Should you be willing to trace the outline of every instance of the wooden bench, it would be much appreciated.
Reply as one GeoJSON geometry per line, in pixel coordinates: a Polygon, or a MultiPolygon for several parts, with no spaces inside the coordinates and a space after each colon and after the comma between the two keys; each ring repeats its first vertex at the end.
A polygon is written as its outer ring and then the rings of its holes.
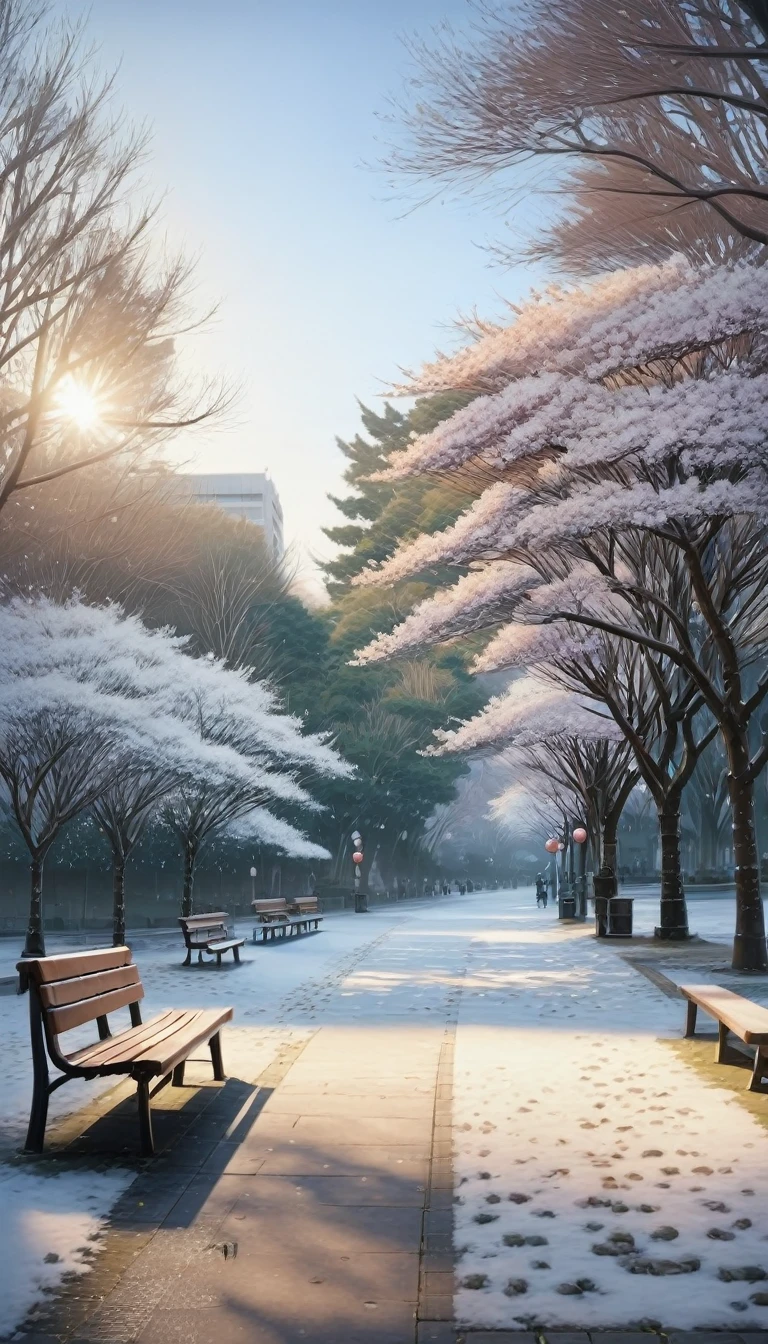
{"type": "Polygon", "coordinates": [[[202,963],[204,951],[216,956],[217,966],[221,966],[222,955],[228,951],[232,951],[235,963],[240,963],[239,949],[245,944],[245,939],[229,938],[228,933],[229,916],[223,911],[186,917],[179,917],[179,921],[187,949],[187,955],[183,964],[190,965],[193,951],[198,952],[198,964],[202,963]]]}
{"type": "Polygon", "coordinates": [[[747,1045],[756,1047],[748,1091],[768,1092],[768,1088],[762,1080],[768,1076],[768,1009],[738,994],[715,984],[680,985],[680,992],[687,1001],[686,1037],[694,1037],[697,1015],[699,1007],[718,1023],[718,1041],[715,1060],[719,1063],[744,1063],[745,1054],[727,1043],[730,1032],[747,1045]]]}
{"type": "Polygon", "coordinates": [[[31,1041],[34,1077],[33,1097],[25,1149],[42,1152],[50,1095],[71,1078],[93,1079],[113,1075],[127,1075],[136,1081],[142,1155],[154,1153],[150,1099],[165,1084],[183,1085],[185,1062],[199,1045],[209,1045],[215,1080],[225,1080],[219,1029],[233,1017],[233,1009],[168,1009],[143,1024],[139,1004],[145,992],[128,946],[21,960],[17,965],[21,992],[29,991],[31,1041]],[[69,1053],[59,1039],[70,1030],[95,1020],[99,1040],[69,1053]],[[113,1036],[109,1028],[108,1014],[128,1006],[132,1027],[113,1036]],[[61,1074],[50,1082],[48,1060],[61,1074]],[[151,1081],[160,1080],[150,1092],[151,1081]]]}
{"type": "Polygon", "coordinates": [[[287,904],[288,911],[291,916],[296,918],[297,922],[302,923],[307,931],[312,923],[316,930],[323,918],[319,908],[319,901],[316,895],[299,897],[287,904]]]}
{"type": "Polygon", "coordinates": [[[284,898],[255,899],[252,903],[258,922],[253,931],[253,942],[257,943],[259,932],[263,943],[274,938],[278,934],[282,937],[307,931],[313,924],[316,930],[323,917],[319,911],[317,897],[300,897],[289,904],[284,898]]]}
{"type": "Polygon", "coordinates": [[[261,940],[264,944],[268,940],[273,940],[278,934],[282,937],[294,931],[294,924],[288,914],[287,904],[284,898],[257,898],[251,902],[258,921],[253,930],[253,939],[254,943],[258,941],[257,934],[261,932],[261,940]]]}

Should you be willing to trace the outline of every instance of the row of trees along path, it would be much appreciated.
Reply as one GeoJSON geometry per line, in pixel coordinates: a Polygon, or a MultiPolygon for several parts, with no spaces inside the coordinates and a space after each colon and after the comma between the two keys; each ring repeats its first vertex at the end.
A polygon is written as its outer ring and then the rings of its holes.
{"type": "Polygon", "coordinates": [[[759,730],[768,684],[765,661],[768,626],[768,462],[766,455],[768,281],[761,266],[693,266],[679,258],[665,264],[624,270],[587,286],[531,299],[510,324],[486,331],[455,356],[439,358],[400,389],[411,394],[454,388],[483,394],[411,445],[388,467],[388,477],[438,473],[472,482],[477,498],[452,527],[417,538],[357,581],[375,586],[445,565],[474,568],[451,589],[442,590],[360,653],[359,662],[372,662],[482,628],[495,631],[477,662],[477,670],[527,668],[597,703],[623,733],[660,813],[664,859],[661,934],[672,938],[687,933],[680,875],[679,812],[681,790],[713,734],[719,731],[727,758],[737,895],[734,965],[747,970],[768,967],[754,815],[754,782],[768,760],[768,735],[759,730]]]}

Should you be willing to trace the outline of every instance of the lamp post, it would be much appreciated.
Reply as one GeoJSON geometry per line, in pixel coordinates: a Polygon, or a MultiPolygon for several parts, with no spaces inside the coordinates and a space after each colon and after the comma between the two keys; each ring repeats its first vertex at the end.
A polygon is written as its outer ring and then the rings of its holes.
{"type": "Polygon", "coordinates": [[[364,860],[363,844],[362,837],[358,831],[354,831],[351,836],[352,843],[355,848],[352,855],[352,861],[354,865],[354,907],[355,913],[368,913],[366,893],[360,891],[361,871],[361,865],[364,860]]]}
{"type": "Polygon", "coordinates": [[[255,902],[256,896],[256,885],[257,869],[253,865],[250,869],[250,875],[252,883],[252,902],[255,902]]]}
{"type": "Polygon", "coordinates": [[[586,843],[588,836],[587,830],[582,826],[577,826],[572,831],[572,840],[575,845],[575,856],[574,892],[577,903],[577,914],[580,919],[586,919],[587,909],[586,876],[586,843]]]}
{"type": "Polygon", "coordinates": [[[553,901],[558,899],[559,895],[558,886],[558,878],[556,860],[555,856],[557,855],[559,848],[559,842],[557,838],[551,837],[545,842],[545,850],[550,856],[550,871],[552,887],[552,893],[553,901]]]}

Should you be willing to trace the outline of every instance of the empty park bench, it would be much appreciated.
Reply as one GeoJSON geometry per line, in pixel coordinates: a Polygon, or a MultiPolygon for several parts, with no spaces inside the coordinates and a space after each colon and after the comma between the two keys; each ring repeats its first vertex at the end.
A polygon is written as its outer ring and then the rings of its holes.
{"type": "Polygon", "coordinates": [[[288,903],[288,911],[295,921],[303,925],[307,931],[312,924],[317,929],[323,917],[319,907],[319,902],[316,894],[311,896],[299,897],[288,903]]]}
{"type": "Polygon", "coordinates": [[[203,951],[216,956],[216,964],[220,967],[222,955],[228,951],[232,951],[235,962],[240,963],[239,949],[246,943],[244,938],[230,938],[228,929],[229,917],[225,912],[212,913],[178,918],[188,952],[183,965],[191,965],[193,950],[198,952],[198,964],[203,962],[203,951]]]}
{"type": "Polygon", "coordinates": [[[258,943],[260,934],[262,943],[273,940],[278,934],[282,937],[308,930],[312,924],[316,930],[323,917],[319,910],[317,897],[298,898],[289,904],[284,898],[272,898],[254,899],[252,905],[258,921],[253,930],[253,941],[258,943]]]}
{"type": "Polygon", "coordinates": [[[744,1063],[745,1054],[728,1044],[728,1034],[732,1033],[747,1045],[755,1048],[753,1067],[748,1090],[762,1092],[768,1091],[762,1079],[768,1076],[768,1009],[738,994],[715,984],[680,985],[680,992],[687,1001],[686,1037],[694,1037],[699,1007],[718,1023],[718,1042],[715,1059],[719,1063],[744,1063]]]}
{"type": "Polygon", "coordinates": [[[34,1084],[26,1150],[42,1152],[50,1094],[71,1078],[92,1079],[121,1074],[136,1080],[141,1149],[145,1157],[154,1153],[150,1100],[167,1082],[182,1086],[186,1061],[198,1046],[208,1043],[216,1081],[225,1080],[219,1029],[233,1017],[233,1009],[167,1009],[143,1024],[139,1004],[145,993],[129,947],[121,947],[26,959],[17,963],[21,990],[30,992],[30,1021],[34,1084]],[[60,1038],[71,1030],[95,1020],[99,1040],[68,1053],[60,1038]],[[108,1014],[128,1006],[132,1025],[114,1036],[109,1029],[108,1014]],[[61,1073],[50,1082],[48,1061],[61,1073]]]}

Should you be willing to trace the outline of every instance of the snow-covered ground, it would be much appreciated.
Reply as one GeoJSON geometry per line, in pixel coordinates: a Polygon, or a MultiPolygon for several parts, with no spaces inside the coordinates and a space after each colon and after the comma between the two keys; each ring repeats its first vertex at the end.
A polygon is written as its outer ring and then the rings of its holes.
{"type": "Polygon", "coordinates": [[[13,1330],[44,1292],[53,1289],[65,1273],[87,1273],[109,1209],[133,1178],[133,1173],[119,1170],[110,1173],[73,1171],[60,1171],[44,1174],[0,1164],[0,1262],[4,1267],[2,1296],[0,1300],[0,1338],[12,1337],[13,1330]]]}
{"type": "MultiPolygon", "coordinates": [[[[465,1324],[522,1328],[530,1321],[602,1327],[651,1318],[670,1326],[768,1326],[768,1308],[750,1300],[768,1290],[767,1135],[730,1092],[707,1085],[657,1038],[681,1034],[683,1009],[622,960],[616,948],[594,943],[589,926],[560,926],[552,909],[538,911],[529,889],[436,900],[327,919],[322,934],[264,948],[247,944],[244,966],[182,968],[181,939],[174,933],[138,934],[131,940],[146,988],[145,1015],[169,1006],[234,1004],[236,1025],[225,1033],[225,1062],[229,1075],[253,1080],[285,1043],[326,1023],[379,1024],[395,1033],[417,1020],[440,1029],[460,995],[455,1092],[459,1280],[482,1285],[460,1288],[456,1307],[465,1324]]],[[[14,1325],[44,1286],[53,1286],[65,1270],[86,1268],[103,1218],[132,1173],[127,1170],[43,1173],[38,1169],[0,1164],[0,1257],[13,1268],[13,1292],[0,1301],[0,1335],[14,1325]]],[[[0,1031],[4,1044],[4,1086],[0,1108],[0,1150],[9,1156],[24,1140],[31,1086],[26,998],[0,995],[0,1031]]],[[[691,927],[706,937],[727,942],[733,926],[733,896],[691,901],[691,927]]],[[[92,1100],[98,1085],[72,1082],[53,1095],[51,1120],[92,1100]]],[[[650,933],[657,919],[658,904],[641,896],[636,905],[638,931],[650,933]]],[[[19,948],[11,943],[0,949],[0,977],[12,970],[19,948]]]]}
{"type": "MultiPolygon", "coordinates": [[[[147,995],[142,1006],[145,1019],[166,1007],[235,1005],[235,1025],[224,1033],[225,1065],[229,1076],[253,1080],[273,1061],[283,1043],[310,1032],[341,981],[354,973],[360,956],[405,917],[382,913],[370,918],[343,917],[327,920],[324,932],[268,947],[246,945],[242,967],[181,967],[184,949],[178,934],[138,935],[130,940],[147,995]]],[[[67,1271],[86,1272],[104,1217],[136,1173],[120,1167],[106,1172],[89,1169],[47,1171],[0,1162],[0,1263],[13,1268],[0,1301],[0,1338],[9,1335],[44,1288],[52,1288],[67,1271]]],[[[8,1158],[24,1143],[31,1096],[31,1072],[27,997],[0,995],[0,1038],[3,1042],[3,1085],[0,1103],[0,1152],[8,1158]]],[[[114,1086],[113,1078],[91,1082],[72,1081],[52,1095],[49,1124],[114,1086]]],[[[11,974],[19,955],[18,941],[5,940],[0,953],[0,976],[11,974]]],[[[92,1023],[67,1035],[68,1049],[88,1042],[94,1035],[92,1023]]],[[[71,939],[51,939],[50,952],[74,949],[71,939]]],[[[127,1010],[110,1018],[114,1030],[130,1025],[127,1010]]],[[[362,992],[346,990],[357,1005],[362,992]]]]}
{"type": "Polygon", "coordinates": [[[456,1246],[459,1251],[457,1313],[462,1324],[479,1328],[529,1328],[533,1323],[587,1328],[624,1326],[653,1319],[670,1328],[720,1327],[765,1328],[768,1321],[768,1134],[728,1091],[706,1083],[657,1038],[681,1035],[682,1008],[578,926],[557,926],[522,897],[508,899],[506,917],[478,930],[470,947],[457,1035],[454,1113],[456,1144],[456,1246]]]}

